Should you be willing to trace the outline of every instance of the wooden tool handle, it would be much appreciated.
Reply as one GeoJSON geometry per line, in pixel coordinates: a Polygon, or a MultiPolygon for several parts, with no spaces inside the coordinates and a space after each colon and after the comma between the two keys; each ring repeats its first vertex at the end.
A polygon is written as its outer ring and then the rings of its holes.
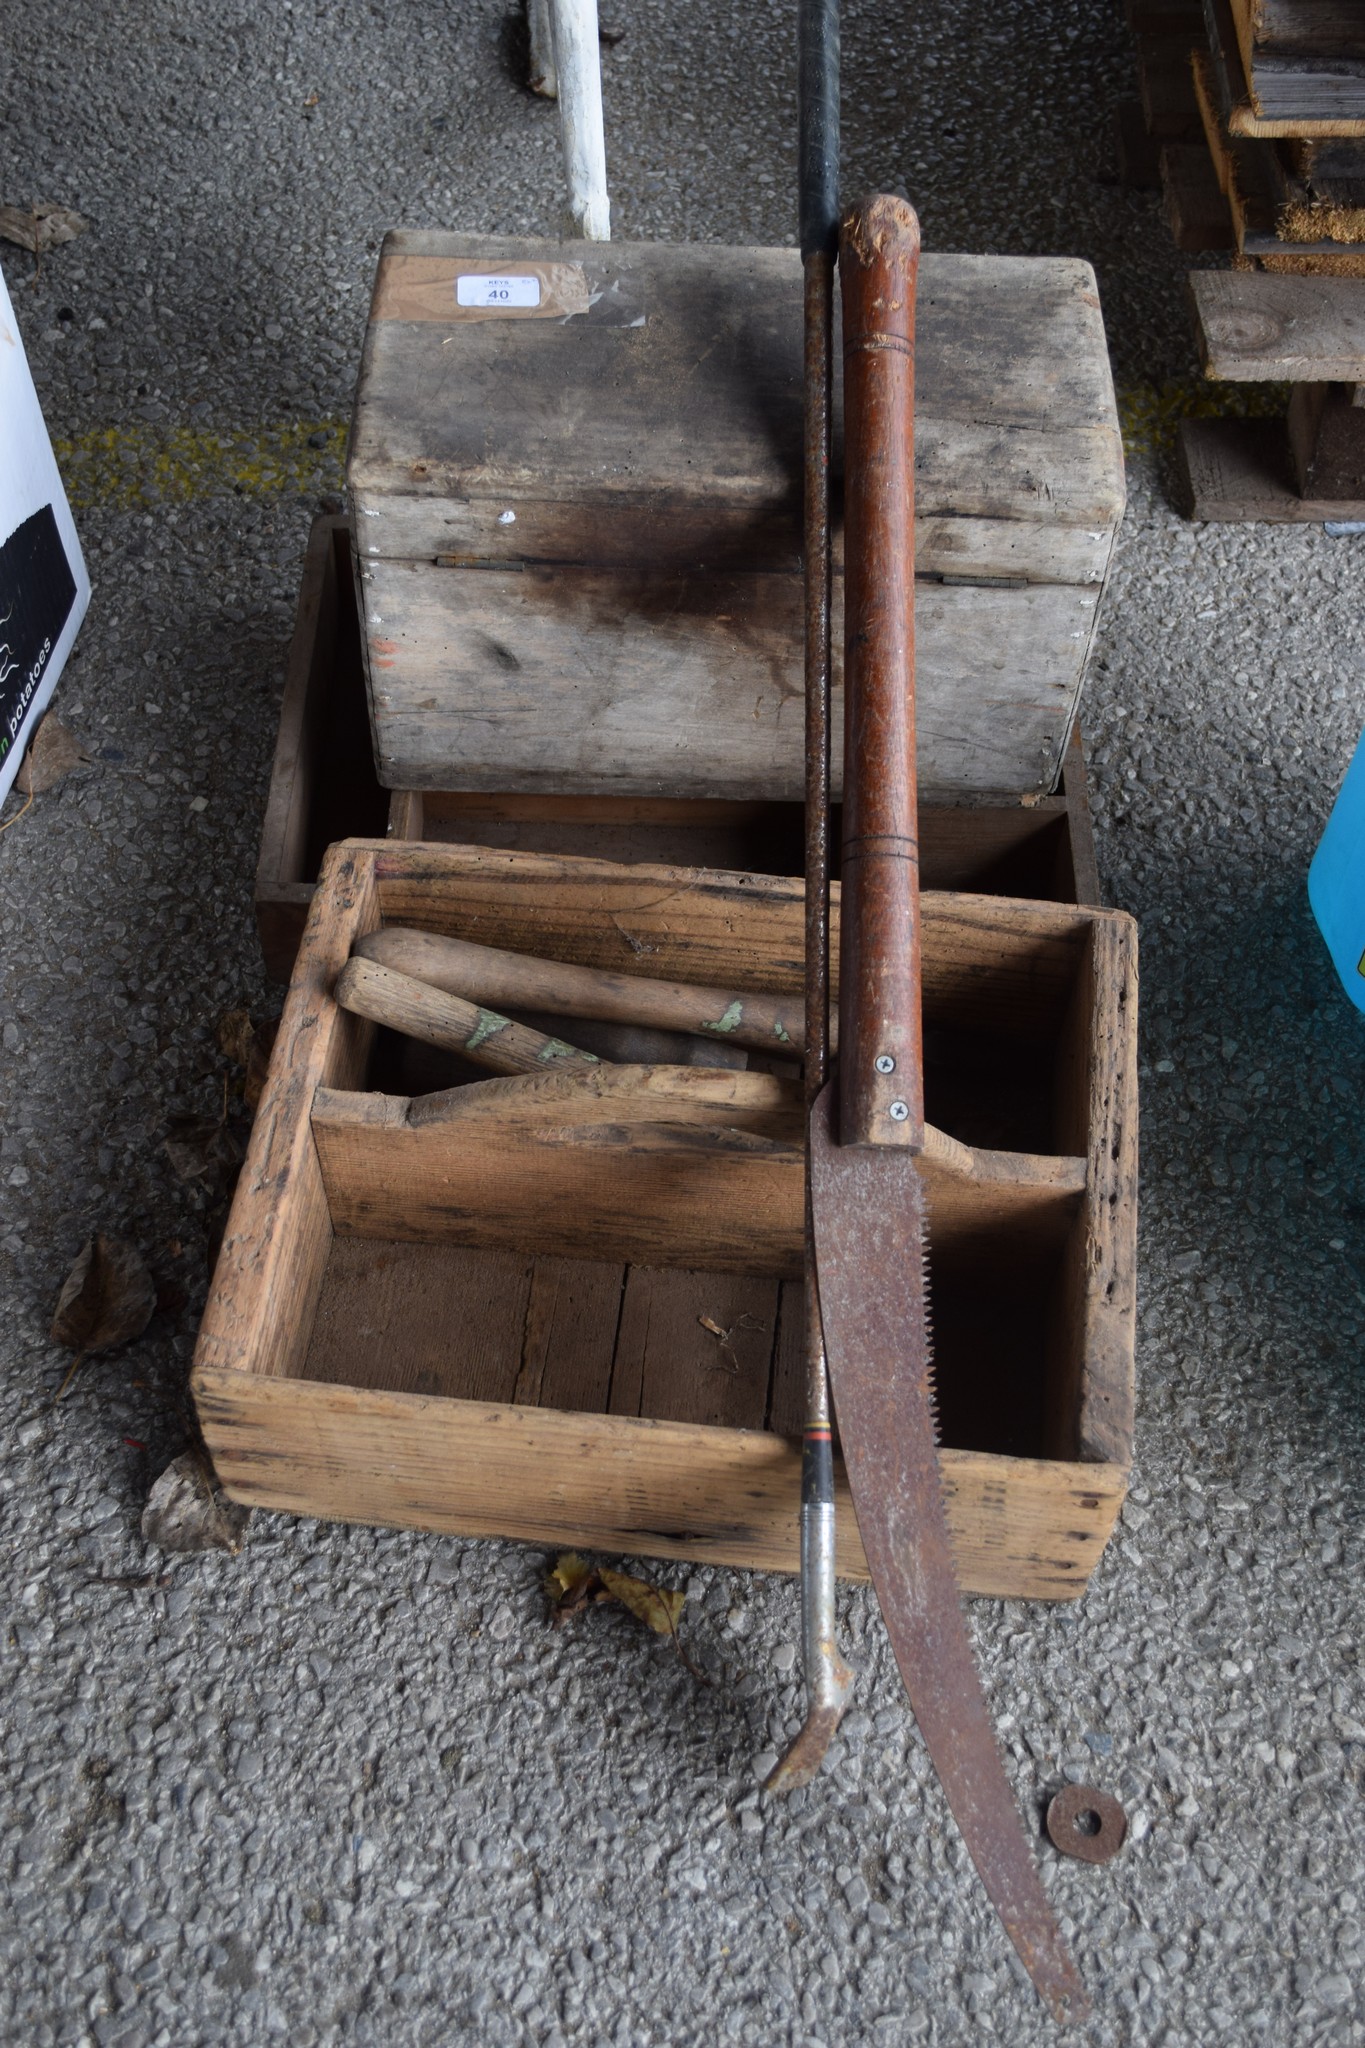
{"type": "Polygon", "coordinates": [[[843,316],[845,455],[845,772],[843,810],[840,1011],[840,1141],[845,1144],[894,1144],[923,1149],[923,1105],[913,640],[913,411],[914,307],[919,248],[918,218],[905,200],[879,194],[851,210],[842,221],[839,262],[843,316]]]}
{"type": "Polygon", "coordinates": [[[449,994],[373,960],[352,957],[343,968],[335,987],[335,999],[342,1008],[425,1042],[458,1053],[496,1073],[504,1075],[547,1071],[591,1071],[601,1068],[596,1056],[512,1021],[491,1010],[449,994]]]}
{"type": "Polygon", "coordinates": [[[472,1000],[512,1008],[687,1032],[722,1046],[744,1046],[774,1053],[799,1054],[804,1036],[798,1001],[621,975],[399,927],[385,927],[358,941],[355,952],[436,987],[472,1000]]]}

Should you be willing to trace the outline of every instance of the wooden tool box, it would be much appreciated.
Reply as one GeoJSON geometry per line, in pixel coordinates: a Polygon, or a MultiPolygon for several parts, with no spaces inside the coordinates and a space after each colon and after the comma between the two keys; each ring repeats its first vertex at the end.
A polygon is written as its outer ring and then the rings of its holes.
{"type": "MultiPolygon", "coordinates": [[[[362,583],[366,656],[379,782],[393,788],[740,800],[797,800],[803,787],[800,523],[803,274],[796,250],[564,244],[404,231],[383,243],[348,465],[362,583]],[[460,304],[487,297],[497,276],[510,305],[460,304]]],[[[1124,496],[1120,436],[1094,272],[1079,260],[928,255],[922,261],[917,319],[916,468],[919,781],[922,797],[1052,792],[1069,734],[1124,496]]]]}
{"type": "MultiPolygon", "coordinates": [[[[800,806],[791,803],[570,797],[518,792],[392,791],[381,788],[374,770],[352,564],[352,529],[344,515],[315,520],[306,555],[261,841],[255,891],[256,916],[267,970],[276,981],[288,982],[325,849],[340,837],[388,835],[605,857],[796,873],[803,864],[800,806]]],[[[1098,906],[1100,896],[1079,732],[1067,747],[1061,793],[921,802],[920,839],[923,886],[1098,906]]]]}
{"type": "MultiPolygon", "coordinates": [[[[317,891],[200,1333],[192,1384],[205,1437],[222,1479],[237,1500],[323,1516],[784,1569],[797,1566],[802,1362],[802,1120],[798,1083],[766,1073],[663,1067],[490,1080],[413,1061],[408,1045],[338,1009],[330,991],[356,937],[389,921],[629,973],[788,993],[802,985],[802,884],[793,879],[450,845],[349,841],[331,850],[317,891]]],[[[972,1149],[966,1172],[931,1177],[931,1281],[947,1494],[964,1586],[977,1593],[1066,1599],[1083,1587],[1122,1503],[1131,1445],[1136,1173],[1136,962],[1133,923],[1123,912],[930,892],[923,897],[927,1107],[930,1119],[972,1149]]],[[[845,1494],[839,1568],[865,1573],[856,1522],[845,1494]]]]}

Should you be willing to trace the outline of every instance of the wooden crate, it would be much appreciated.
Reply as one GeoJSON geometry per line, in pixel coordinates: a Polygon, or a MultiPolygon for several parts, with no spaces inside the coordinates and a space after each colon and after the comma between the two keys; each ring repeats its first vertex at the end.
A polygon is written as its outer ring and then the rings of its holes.
{"type": "MultiPolygon", "coordinates": [[[[796,250],[534,242],[436,233],[392,233],[383,244],[349,456],[379,778],[387,787],[795,801],[803,787],[800,523],[803,274],[796,250]],[[460,279],[494,270],[514,275],[541,303],[498,315],[456,305],[460,279]]],[[[923,259],[918,310],[916,615],[921,789],[926,794],[1044,794],[1056,787],[1124,498],[1122,450],[1094,271],[1079,260],[928,255],[923,259]]],[[[841,565],[836,566],[836,649],[841,648],[841,565]]],[[[839,787],[841,718],[836,702],[834,780],[839,787]]]]}
{"type": "MultiPolygon", "coordinates": [[[[802,1126],[797,1082],[765,1073],[663,1068],[471,1081],[436,1096],[415,1096],[404,1043],[337,1009],[329,993],[356,937],[390,921],[627,972],[790,992],[802,984],[802,885],[791,879],[448,845],[350,841],[331,850],[316,894],[199,1337],[192,1384],[204,1435],[223,1481],[237,1500],[327,1517],[781,1569],[797,1567],[802,1363],[802,1126]]],[[[1137,1133],[1135,932],[1122,912],[932,892],[923,897],[927,1107],[931,1120],[974,1149],[971,1177],[931,1177],[931,1273],[947,1495],[964,1587],[973,1593],[1067,1599],[1081,1591],[1123,1499],[1131,1446],[1137,1133]]],[[[856,1523],[844,1498],[839,1569],[866,1573],[856,1523]]]]}
{"type": "MultiPolygon", "coordinates": [[[[256,877],[256,914],[267,971],[278,982],[288,982],[326,847],[343,837],[391,835],[620,859],[796,873],[803,865],[800,806],[792,803],[529,796],[512,792],[388,792],[378,785],[371,750],[359,625],[353,590],[350,520],[340,515],[315,520],[306,556],[256,877]]],[[[1066,753],[1062,792],[1037,799],[922,804],[919,816],[924,886],[1096,905],[1100,900],[1081,739],[1076,731],[1066,753]]]]}

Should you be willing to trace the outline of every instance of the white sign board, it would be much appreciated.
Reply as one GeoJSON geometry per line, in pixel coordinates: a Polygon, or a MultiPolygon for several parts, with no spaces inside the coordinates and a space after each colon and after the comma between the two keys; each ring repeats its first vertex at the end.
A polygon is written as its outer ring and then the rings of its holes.
{"type": "Polygon", "coordinates": [[[0,273],[0,802],[8,793],[36,725],[52,695],[89,602],[90,583],[25,356],[9,294],[0,273]]]}

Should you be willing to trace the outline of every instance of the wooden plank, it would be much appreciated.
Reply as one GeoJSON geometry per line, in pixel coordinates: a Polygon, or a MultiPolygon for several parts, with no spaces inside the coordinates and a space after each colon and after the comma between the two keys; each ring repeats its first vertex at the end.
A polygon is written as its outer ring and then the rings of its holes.
{"type": "Polygon", "coordinates": [[[1188,518],[1210,522],[1322,523],[1327,520],[1365,520],[1365,504],[1302,499],[1294,480],[1285,419],[1256,418],[1185,419],[1179,426],[1177,446],[1179,505],[1188,518]]]}
{"type": "Polygon", "coordinates": [[[329,859],[302,940],[244,1167],[239,1177],[195,1350],[195,1365],[228,1367],[268,1376],[298,1373],[306,1351],[332,1240],[332,1222],[308,1112],[320,1083],[355,1088],[363,1075],[373,1029],[331,1005],[327,993],[349,951],[352,934],[379,921],[372,865],[338,848],[329,859]]]}
{"type": "Polygon", "coordinates": [[[1354,382],[1365,380],[1365,280],[1338,278],[1289,278],[1262,273],[1200,271],[1190,276],[1197,339],[1206,376],[1227,381],[1354,382]]]}
{"type": "MultiPolygon", "coordinates": [[[[543,262],[567,253],[583,265],[604,313],[622,293],[642,309],[628,325],[593,316],[550,323],[374,320],[368,329],[349,472],[362,555],[393,553],[382,539],[386,496],[479,502],[517,515],[488,537],[498,556],[604,562],[604,546],[624,546],[623,563],[655,558],[657,535],[601,524],[606,508],[741,506],[749,523],[748,560],[791,562],[799,528],[802,284],[797,251],[617,243],[598,249],[506,238],[403,231],[386,237],[379,270],[412,258],[462,260],[543,262]]],[[[1123,496],[1116,413],[1093,272],[1076,260],[927,255],[921,273],[917,362],[918,494],[924,514],[1027,519],[1045,505],[1057,523],[1107,528],[1120,516],[1123,496]]]]}
{"type": "MultiPolygon", "coordinates": [[[[483,789],[795,800],[803,790],[801,584],[788,576],[676,577],[587,570],[433,570],[408,563],[372,562],[363,570],[371,625],[372,694],[381,774],[390,786],[483,789]]],[[[1096,617],[1094,586],[1034,585],[1012,590],[918,583],[916,587],[919,778],[923,792],[1048,792],[1056,784],[1096,617]]],[[[842,787],[840,662],[836,659],[834,788],[842,787]]]]}
{"type": "MultiPolygon", "coordinates": [[[[606,862],[468,847],[349,842],[356,858],[373,857],[383,919],[476,940],[487,934],[507,948],[619,971],[707,983],[727,978],[737,987],[787,993],[803,986],[803,886],[799,878],[720,874],[644,864],[627,870],[606,862]]],[[[921,897],[926,1024],[1000,1030],[1027,1042],[1047,1041],[1059,1029],[1092,919],[1121,913],[927,891],[921,897]]],[[[833,889],[832,920],[837,938],[840,891],[833,889]]]]}
{"type": "Polygon", "coordinates": [[[1315,383],[1296,385],[1291,392],[1286,423],[1296,484],[1302,496],[1339,504],[1365,501],[1365,412],[1354,400],[1356,385],[1315,383]]]}
{"type": "Polygon", "coordinates": [[[1068,829],[1063,843],[1059,848],[1055,891],[1057,899],[1098,908],[1103,902],[1098,866],[1081,728],[1078,720],[1073,728],[1065,759],[1063,790],[1067,813],[1068,829]]]}
{"type": "MultiPolygon", "coordinates": [[[[233,1499],[287,1512],[456,1534],[785,1571],[797,1570],[800,1449],[769,1432],[722,1430],[617,1417],[592,1417],[280,1380],[204,1366],[194,1387],[202,1426],[219,1474],[233,1499]]],[[[967,1594],[1066,1600],[1080,1593],[1109,1536],[1127,1485],[1124,1467],[1010,1458],[944,1449],[938,1454],[960,1580],[967,1594]]],[[[839,1570],[843,1578],[866,1580],[866,1563],[847,1486],[838,1468],[839,1570]]]]}
{"type": "Polygon", "coordinates": [[[324,516],[314,521],[307,547],[289,656],[255,881],[256,917],[267,973],[274,981],[287,982],[303,929],[322,854],[335,839],[383,831],[387,801],[375,774],[351,558],[349,518],[324,516]]]}
{"type": "Polygon", "coordinates": [[[1177,247],[1185,253],[1199,253],[1236,247],[1236,238],[1231,213],[1205,144],[1167,144],[1160,153],[1164,213],[1177,247]]]}
{"type": "Polygon", "coordinates": [[[781,1282],[749,1275],[704,1273],[634,1266],[627,1275],[612,1382],[611,1413],[642,1414],[662,1421],[751,1430],[764,1428],[781,1282]]]}
{"type": "MultiPolygon", "coordinates": [[[[947,575],[978,581],[1101,583],[1112,547],[1113,527],[1109,518],[1078,523],[1073,515],[1089,502],[1085,474],[1109,447],[1109,427],[1068,429],[1057,434],[1021,429],[1007,436],[978,422],[942,423],[920,459],[959,479],[956,508],[928,510],[917,518],[914,559],[920,576],[947,575]],[[1017,514],[1006,519],[991,512],[1005,485],[1020,502],[1017,514]]],[[[443,499],[370,493],[357,513],[358,556],[455,567],[583,566],[583,516],[573,501],[518,499],[515,526],[501,523],[506,504],[481,498],[443,499]]],[[[595,568],[722,576],[747,570],[800,575],[799,534],[787,516],[758,519],[744,502],[701,507],[655,495],[647,501],[613,500],[596,508],[591,527],[595,568]]],[[[834,534],[835,567],[842,571],[842,529],[834,534]]]]}
{"type": "Polygon", "coordinates": [[[450,1395],[487,1402],[511,1401],[517,1385],[534,1261],[528,1256],[501,1252],[478,1253],[419,1244],[338,1238],[333,1244],[302,1378],[352,1384],[393,1392],[450,1395]]]}
{"type": "Polygon", "coordinates": [[[607,1406],[626,1272],[622,1264],[542,1257],[534,1259],[521,1358],[512,1399],[518,1404],[572,1412],[603,1413],[607,1406]]]}
{"type": "Polygon", "coordinates": [[[1160,143],[1194,141],[1200,133],[1199,115],[1189,71],[1190,35],[1182,34],[1169,40],[1144,39],[1140,46],[1139,81],[1142,107],[1149,133],[1160,143]]]}
{"type": "Polygon", "coordinates": [[[1131,1454],[1135,1374],[1136,1229],[1138,1137],[1136,948],[1131,930],[1114,924],[1096,926],[1085,973],[1077,981],[1070,1023],[1059,1044],[1058,1125],[1062,1142],[1085,1142],[1089,1150],[1084,1209],[1074,1225],[1051,1315],[1048,1450],[1056,1456],[1121,1461],[1131,1454]]]}
{"type": "Polygon", "coordinates": [[[1291,122],[1305,119],[1365,122],[1365,41],[1358,7],[1316,8],[1299,12],[1281,2],[1267,13],[1264,0],[1231,0],[1231,8],[1253,110],[1261,117],[1291,122]]]}
{"type": "Polygon", "coordinates": [[[1354,56],[1365,60],[1365,23],[1357,0],[1252,0],[1247,19],[1256,45],[1272,50],[1327,56],[1354,56]]]}
{"type": "MultiPolygon", "coordinates": [[[[570,1090],[564,1076],[535,1077],[521,1115],[509,1114],[510,1093],[487,1095],[488,1083],[451,1093],[481,1098],[460,1114],[415,1121],[422,1104],[318,1089],[313,1105],[313,1129],[334,1228],[339,1234],[499,1248],[713,1271],[789,1275],[801,1269],[803,1241],[803,1148],[726,1123],[663,1123],[658,1099],[644,1092],[633,1106],[624,1091],[651,1070],[620,1068],[618,1091],[570,1090]]],[[[1085,1177],[1076,1159],[982,1151],[973,1156],[969,1177],[930,1159],[924,1165],[934,1242],[947,1247],[1007,1228],[1020,1240],[1044,1245],[1063,1236],[1085,1177]]]]}

